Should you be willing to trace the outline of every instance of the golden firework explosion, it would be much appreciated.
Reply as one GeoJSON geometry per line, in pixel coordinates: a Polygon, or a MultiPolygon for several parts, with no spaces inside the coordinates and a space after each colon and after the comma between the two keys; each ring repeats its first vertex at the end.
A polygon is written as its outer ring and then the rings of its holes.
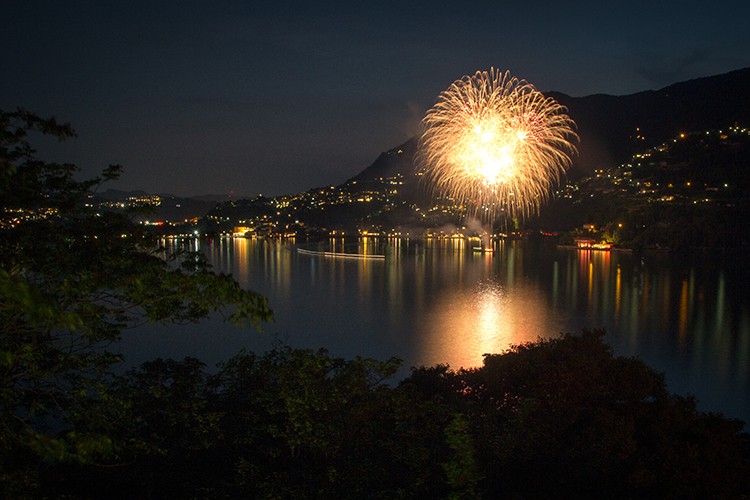
{"type": "Polygon", "coordinates": [[[571,156],[577,152],[573,142],[577,140],[573,122],[566,113],[566,108],[540,92],[531,84],[491,68],[459,79],[439,95],[435,104],[427,113],[422,122],[424,130],[419,142],[418,165],[434,193],[464,207],[469,214],[492,223],[503,211],[507,216],[522,218],[538,211],[571,163],[571,156]]]}

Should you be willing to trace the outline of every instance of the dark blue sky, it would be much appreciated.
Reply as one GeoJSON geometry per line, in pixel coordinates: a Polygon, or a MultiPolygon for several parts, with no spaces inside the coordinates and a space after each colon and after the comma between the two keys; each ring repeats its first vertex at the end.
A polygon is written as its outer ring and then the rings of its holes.
{"type": "Polygon", "coordinates": [[[750,66],[750,2],[502,2],[354,2],[229,2],[53,1],[5,0],[2,7],[0,109],[24,108],[73,123],[80,137],[61,146],[45,145],[42,150],[52,160],[75,162],[90,176],[111,162],[125,165],[125,176],[112,187],[181,194],[228,193],[243,195],[291,193],[322,185],[340,183],[368,166],[380,152],[395,147],[417,132],[419,120],[441,90],[463,75],[494,66],[532,82],[540,91],[557,90],[577,97],[597,93],[623,95],[750,66]]]}

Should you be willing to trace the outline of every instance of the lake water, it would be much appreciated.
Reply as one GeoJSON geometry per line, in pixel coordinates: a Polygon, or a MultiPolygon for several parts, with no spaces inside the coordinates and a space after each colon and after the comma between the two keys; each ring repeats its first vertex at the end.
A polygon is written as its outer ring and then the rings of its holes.
{"type": "MultiPolygon", "coordinates": [[[[298,252],[293,241],[217,238],[189,243],[205,253],[218,271],[230,273],[244,286],[268,297],[276,321],[263,327],[263,333],[243,330],[215,321],[180,327],[141,328],[127,333],[118,346],[130,365],[154,358],[194,356],[213,366],[244,349],[261,352],[279,342],[302,348],[327,348],[333,356],[349,358],[359,355],[379,359],[395,356],[404,361],[401,377],[413,366],[446,363],[455,368],[481,365],[483,354],[500,352],[515,344],[588,328],[606,328],[606,340],[617,355],[637,356],[665,375],[670,390],[679,394],[695,394],[703,411],[722,411],[726,416],[750,420],[750,294],[746,285],[749,275],[745,260],[708,256],[678,261],[666,255],[637,256],[625,253],[562,249],[540,242],[496,241],[493,253],[476,253],[462,240],[407,240],[364,238],[349,244],[340,238],[324,242],[313,249],[387,255],[385,259],[354,259],[317,256],[298,252]]],[[[168,239],[172,246],[185,243],[168,239]]]]}

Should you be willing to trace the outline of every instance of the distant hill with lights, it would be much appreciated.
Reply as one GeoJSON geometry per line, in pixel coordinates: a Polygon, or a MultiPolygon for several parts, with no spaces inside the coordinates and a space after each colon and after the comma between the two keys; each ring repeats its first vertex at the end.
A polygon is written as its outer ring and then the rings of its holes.
{"type": "Polygon", "coordinates": [[[750,126],[750,67],[724,74],[677,83],[656,91],[646,91],[624,96],[613,96],[600,94],[583,97],[573,97],[560,93],[552,92],[548,94],[569,109],[569,115],[577,123],[580,139],[579,156],[575,161],[571,172],[573,177],[582,174],[590,174],[594,170],[618,165],[644,149],[656,146],[680,134],[695,131],[720,129],[735,125],[750,126]]]}
{"type": "MultiPolygon", "coordinates": [[[[721,221],[733,222],[744,217],[750,197],[750,134],[750,68],[675,84],[662,89],[623,96],[595,95],[577,98],[554,92],[546,93],[567,107],[578,128],[580,154],[551,203],[543,207],[541,216],[524,222],[527,228],[570,232],[585,225],[606,229],[610,238],[637,247],[667,246],[672,248],[694,246],[697,241],[708,247],[749,247],[746,237],[721,221]],[[683,140],[673,146],[671,142],[683,135],[683,140]]],[[[312,188],[305,192],[269,198],[232,199],[217,203],[210,209],[211,199],[196,205],[164,195],[155,204],[166,220],[177,220],[176,214],[166,214],[166,209],[190,207],[208,211],[197,226],[204,233],[236,231],[261,235],[295,234],[312,238],[345,231],[421,234],[425,229],[461,226],[462,214],[449,200],[432,200],[417,172],[415,160],[419,140],[415,137],[379,155],[371,165],[341,184],[312,188]]]]}
{"type": "MultiPolygon", "coordinates": [[[[723,74],[676,83],[662,89],[621,96],[599,94],[582,97],[574,97],[558,92],[545,93],[568,108],[568,113],[575,122],[580,139],[578,156],[568,174],[572,179],[591,174],[596,169],[613,167],[627,161],[635,154],[663,143],[681,133],[718,129],[735,125],[750,126],[750,67],[723,74]]],[[[365,181],[402,174],[405,178],[413,177],[417,138],[412,139],[380,155],[372,165],[348,181],[365,181]]]]}
{"type": "Polygon", "coordinates": [[[734,127],[682,133],[658,146],[644,150],[617,167],[598,169],[592,175],[583,177],[562,187],[555,198],[542,208],[541,215],[528,223],[531,228],[549,228],[575,236],[591,238],[634,249],[750,249],[750,236],[744,224],[750,204],[750,128],[734,127]]]}

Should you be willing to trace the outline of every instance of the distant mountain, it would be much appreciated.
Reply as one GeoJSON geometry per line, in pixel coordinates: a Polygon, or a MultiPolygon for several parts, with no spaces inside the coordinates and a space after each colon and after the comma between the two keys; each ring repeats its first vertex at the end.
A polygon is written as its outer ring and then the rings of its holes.
{"type": "Polygon", "coordinates": [[[136,203],[138,199],[158,199],[158,205],[154,206],[153,218],[169,221],[180,221],[203,217],[217,204],[216,200],[209,196],[205,197],[180,197],[167,193],[158,194],[154,195],[141,190],[128,191],[109,189],[99,193],[94,193],[94,202],[111,202],[136,203]]]}
{"type": "Polygon", "coordinates": [[[417,137],[413,137],[406,142],[390,150],[380,154],[373,164],[346,182],[357,181],[367,181],[383,177],[392,177],[398,174],[404,174],[413,169],[414,163],[414,157],[417,150],[417,137]]]}
{"type": "Polygon", "coordinates": [[[404,182],[399,191],[402,198],[407,201],[421,204],[427,201],[428,197],[425,190],[425,186],[421,186],[415,173],[415,165],[414,160],[417,150],[418,137],[413,137],[404,143],[388,151],[381,153],[372,165],[344,183],[345,187],[357,184],[366,188],[369,184],[377,183],[380,179],[401,177],[404,182]]]}
{"type": "Polygon", "coordinates": [[[173,221],[180,221],[203,217],[215,206],[217,202],[212,200],[204,200],[191,197],[187,198],[179,197],[167,194],[160,195],[161,200],[161,204],[157,209],[157,215],[159,219],[173,221]]]}
{"type": "MultiPolygon", "coordinates": [[[[746,205],[747,182],[738,182],[747,166],[745,149],[739,159],[731,156],[735,143],[724,141],[714,150],[700,142],[685,155],[669,148],[667,157],[651,153],[682,134],[686,137],[713,130],[720,139],[729,126],[750,127],[750,68],[721,75],[678,83],[657,91],[648,91],[625,96],[595,95],[577,98],[554,92],[546,93],[567,107],[580,137],[579,152],[568,175],[569,184],[560,187],[567,195],[546,206],[543,216],[535,222],[539,227],[569,230],[588,222],[607,228],[628,214],[626,228],[654,226],[650,209],[666,211],[676,220],[685,221],[688,215],[718,227],[717,221],[730,212],[729,221],[735,222],[746,205]],[[652,169],[628,173],[629,191],[621,192],[619,186],[601,185],[591,182],[594,169],[611,170],[629,162],[636,155],[658,157],[660,164],[652,169]],[[657,190],[668,189],[693,179],[690,196],[657,190]],[[591,187],[585,205],[581,196],[574,196],[579,185],[591,187]],[[703,170],[712,171],[708,177],[695,174],[703,170]],[[644,188],[636,183],[641,181],[653,186],[644,188]],[[650,219],[637,225],[642,216],[650,219]],[[616,194],[620,202],[612,203],[616,194]],[[715,168],[719,161],[723,169],[715,168]]],[[[339,186],[326,186],[272,199],[232,200],[217,204],[205,217],[206,231],[229,230],[238,225],[250,227],[258,234],[284,234],[292,232],[313,237],[341,230],[392,231],[419,231],[457,223],[462,218],[448,202],[436,207],[414,168],[419,138],[414,137],[380,154],[371,165],[339,186]]],[[[640,233],[622,237],[640,247],[666,244],[673,248],[695,245],[695,239],[670,236],[668,242],[652,238],[646,242],[640,233]]],[[[731,247],[727,240],[737,235],[729,230],[702,234],[700,244],[709,247],[731,247]]],[[[625,173],[617,173],[617,179],[625,179],[625,173]]]]}
{"type": "Polygon", "coordinates": [[[225,202],[234,199],[239,199],[248,198],[241,196],[237,196],[233,194],[205,194],[201,195],[197,195],[188,197],[194,200],[215,202],[217,203],[221,202],[225,202]]]}
{"type": "Polygon", "coordinates": [[[150,194],[145,191],[141,190],[137,190],[127,191],[115,189],[107,189],[107,190],[100,192],[95,193],[94,195],[96,199],[107,201],[122,201],[130,197],[136,197],[147,196],[150,194]]]}
{"type": "MultiPolygon", "coordinates": [[[[750,128],[724,127],[720,130],[683,133],[677,138],[635,155],[632,160],[614,168],[604,169],[564,187],[558,196],[542,209],[541,214],[529,223],[532,228],[551,228],[555,230],[606,241],[634,249],[652,248],[682,250],[699,248],[718,250],[750,248],[750,235],[743,225],[750,203],[750,128]]],[[[571,238],[565,243],[574,243],[571,238]]]]}
{"type": "Polygon", "coordinates": [[[681,133],[699,130],[719,129],[737,124],[743,126],[750,126],[750,67],[724,74],[674,84],[657,91],[647,91],[625,96],[595,95],[577,98],[560,93],[552,92],[547,94],[568,108],[570,117],[576,122],[580,139],[579,156],[574,162],[571,173],[573,177],[591,173],[594,169],[615,166],[627,160],[635,153],[663,143],[681,133]]]}
{"type": "MultiPolygon", "coordinates": [[[[750,67],[724,74],[677,83],[656,91],[646,91],[624,96],[615,96],[599,94],[583,97],[573,97],[557,92],[546,93],[567,107],[570,116],[576,123],[580,142],[578,146],[579,156],[575,158],[569,174],[572,179],[592,173],[594,169],[612,167],[629,160],[636,153],[663,143],[683,132],[716,129],[733,125],[750,126],[750,67]]],[[[399,174],[412,183],[416,178],[414,174],[414,158],[417,148],[417,138],[416,137],[380,155],[373,164],[347,182],[356,181],[361,182],[399,174]]]]}

